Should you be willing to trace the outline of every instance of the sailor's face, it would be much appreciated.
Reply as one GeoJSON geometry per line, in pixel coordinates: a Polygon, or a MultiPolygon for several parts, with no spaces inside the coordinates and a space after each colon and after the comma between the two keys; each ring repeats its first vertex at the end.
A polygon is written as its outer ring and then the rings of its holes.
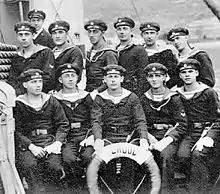
{"type": "Polygon", "coordinates": [[[43,86],[43,80],[39,78],[40,79],[33,79],[23,83],[23,86],[26,88],[27,92],[27,93],[31,93],[33,95],[37,95],[41,94],[43,86]]]}
{"type": "Polygon", "coordinates": [[[91,43],[91,44],[96,45],[98,42],[99,44],[99,41],[103,38],[103,34],[104,34],[101,30],[97,29],[93,28],[95,29],[91,28],[93,29],[88,29],[87,31],[89,39],[91,43]]]}
{"type": "Polygon", "coordinates": [[[65,30],[59,29],[55,30],[51,33],[51,35],[53,40],[56,45],[59,46],[65,44],[67,42],[67,38],[68,34],[65,30]]]}
{"type": "Polygon", "coordinates": [[[173,44],[179,52],[183,50],[187,45],[188,40],[188,36],[181,35],[177,35],[179,36],[174,36],[176,37],[172,38],[172,42],[173,44]]]}
{"type": "Polygon", "coordinates": [[[20,31],[18,32],[17,33],[17,39],[20,45],[25,48],[30,46],[33,42],[33,34],[29,31],[20,31]]]}
{"type": "Polygon", "coordinates": [[[42,28],[44,21],[43,19],[39,18],[31,18],[30,22],[34,25],[37,31],[38,31],[42,28]]]}
{"type": "Polygon", "coordinates": [[[149,72],[147,76],[147,80],[152,88],[156,89],[164,86],[164,83],[166,79],[166,75],[162,74],[160,71],[157,71],[153,72],[149,72]]]}
{"type": "Polygon", "coordinates": [[[105,83],[107,84],[108,88],[112,90],[116,90],[120,88],[121,88],[121,83],[123,82],[124,78],[124,77],[119,74],[121,73],[110,73],[112,74],[107,74],[104,78],[105,83]]]}
{"type": "Polygon", "coordinates": [[[190,68],[192,69],[186,69],[182,70],[179,74],[180,78],[183,80],[184,84],[189,85],[190,85],[195,82],[196,82],[196,79],[199,74],[198,70],[194,69],[190,68]]]}
{"type": "Polygon", "coordinates": [[[158,32],[154,30],[147,30],[145,31],[141,34],[147,46],[152,46],[156,44],[156,41],[158,37],[158,32]]]}
{"type": "Polygon", "coordinates": [[[59,77],[59,82],[63,84],[63,87],[68,89],[72,89],[76,87],[78,79],[78,75],[76,73],[72,72],[68,72],[63,74],[59,77]]]}
{"type": "Polygon", "coordinates": [[[118,26],[116,29],[116,33],[118,37],[118,38],[121,42],[125,42],[131,39],[132,34],[132,30],[131,27],[127,26],[118,26]]]}

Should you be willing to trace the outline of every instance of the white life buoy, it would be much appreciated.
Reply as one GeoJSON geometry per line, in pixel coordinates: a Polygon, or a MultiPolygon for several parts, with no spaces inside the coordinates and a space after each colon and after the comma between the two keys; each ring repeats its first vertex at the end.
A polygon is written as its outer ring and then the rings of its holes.
{"type": "Polygon", "coordinates": [[[87,174],[87,181],[90,193],[91,194],[96,194],[100,193],[98,186],[97,179],[98,181],[98,173],[100,165],[103,161],[107,164],[108,163],[113,159],[122,157],[129,158],[135,161],[140,165],[145,164],[148,168],[150,172],[151,182],[152,183],[151,190],[151,194],[158,194],[160,190],[161,185],[161,181],[160,172],[151,152],[139,146],[129,143],[124,142],[126,143],[116,143],[105,146],[100,153],[97,153],[91,162],[88,167],[87,174]]]}

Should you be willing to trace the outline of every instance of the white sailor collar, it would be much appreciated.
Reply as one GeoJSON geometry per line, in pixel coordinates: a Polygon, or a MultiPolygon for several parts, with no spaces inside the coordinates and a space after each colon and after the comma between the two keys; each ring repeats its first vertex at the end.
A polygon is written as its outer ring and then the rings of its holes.
{"type": "Polygon", "coordinates": [[[53,51],[53,53],[58,51],[59,52],[61,53],[71,48],[75,48],[77,46],[70,44],[69,43],[66,47],[60,50],[59,50],[57,46],[54,47],[52,51],[53,51]]]}
{"type": "MultiPolygon", "coordinates": [[[[27,57],[29,58],[36,53],[47,48],[49,48],[41,45],[36,44],[36,48],[34,52],[31,56],[27,57]]],[[[23,53],[24,51],[25,50],[22,49],[18,50],[17,54],[20,56],[24,57],[23,53]]]]}
{"type": "MultiPolygon", "coordinates": [[[[16,101],[19,101],[26,105],[27,105],[35,109],[35,107],[33,107],[33,105],[28,102],[27,94],[22,94],[24,95],[19,95],[16,99],[16,101]]],[[[43,106],[49,99],[51,95],[47,94],[43,92],[42,93],[41,95],[42,99],[42,108],[43,106]]]]}
{"type": "Polygon", "coordinates": [[[198,53],[201,52],[205,52],[202,50],[198,49],[195,47],[194,46],[190,53],[186,56],[182,57],[178,54],[178,56],[177,57],[179,62],[183,61],[187,59],[192,56],[193,56],[198,53]]]}
{"type": "Polygon", "coordinates": [[[119,52],[125,50],[126,50],[135,45],[138,45],[133,42],[135,41],[131,41],[130,43],[121,48],[120,49],[121,44],[119,44],[116,46],[116,50],[119,52]]]}
{"type": "MultiPolygon", "coordinates": [[[[209,87],[209,86],[201,82],[197,82],[200,84],[200,88],[196,90],[191,92],[191,95],[192,93],[194,97],[196,95],[194,94],[200,93],[206,89],[211,87],[209,87]]],[[[185,92],[184,90],[184,86],[177,88],[176,91],[185,97],[187,96],[185,95],[190,93],[189,92],[185,92]]]]}
{"type": "Polygon", "coordinates": [[[55,98],[56,97],[58,100],[65,100],[71,102],[77,102],[75,101],[80,100],[86,97],[89,93],[89,92],[82,90],[78,89],[78,95],[75,96],[75,99],[73,96],[71,99],[67,97],[64,95],[63,96],[62,89],[60,90],[59,91],[52,94],[55,98]]]}
{"type": "Polygon", "coordinates": [[[104,91],[98,94],[96,94],[100,96],[104,99],[111,100],[114,104],[118,104],[120,102],[125,98],[129,96],[132,92],[124,88],[122,88],[122,94],[121,96],[116,98],[118,100],[116,101],[112,100],[114,99],[114,97],[108,94],[108,89],[107,89],[104,91]]]}
{"type": "Polygon", "coordinates": [[[170,47],[169,47],[166,45],[162,45],[162,44],[157,42],[156,44],[156,48],[155,49],[151,49],[147,48],[146,43],[143,44],[143,46],[147,52],[149,57],[150,56],[151,56],[157,53],[163,52],[163,51],[167,50],[171,50],[170,47]]]}
{"type": "MultiPolygon", "coordinates": [[[[164,100],[168,99],[177,94],[177,92],[175,91],[169,90],[171,89],[166,88],[163,98],[163,100],[164,100]]],[[[150,88],[148,91],[143,94],[148,98],[148,99],[153,100],[153,96],[152,91],[150,88]]]]}
{"type": "MultiPolygon", "coordinates": [[[[88,56],[85,57],[87,61],[91,62],[95,62],[107,51],[111,51],[116,52],[116,50],[115,49],[110,47],[107,45],[105,45],[105,47],[101,49],[96,51],[96,52],[92,58],[93,59],[89,59],[88,56]]],[[[89,52],[91,55],[92,49],[92,47],[89,52]]]]}
{"type": "Polygon", "coordinates": [[[35,40],[43,30],[43,28],[42,28],[38,31],[37,32],[34,36],[33,39],[35,40]]]}

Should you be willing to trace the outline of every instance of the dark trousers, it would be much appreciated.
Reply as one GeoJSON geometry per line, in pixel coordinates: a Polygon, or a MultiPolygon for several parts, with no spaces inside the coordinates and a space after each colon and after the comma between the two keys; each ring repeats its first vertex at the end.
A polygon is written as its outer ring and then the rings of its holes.
{"type": "Polygon", "coordinates": [[[80,149],[79,150],[80,146],[79,144],[84,138],[84,136],[80,136],[73,139],[75,140],[72,141],[68,141],[64,146],[62,151],[62,155],[64,163],[65,168],[68,172],[70,170],[72,174],[76,174],[77,170],[77,164],[81,164],[79,165],[81,166],[87,167],[92,158],[92,155],[94,151],[93,146],[83,147],[80,149]]]}
{"type": "Polygon", "coordinates": [[[178,154],[180,170],[186,174],[189,180],[189,193],[194,194],[204,194],[208,193],[208,187],[210,179],[209,180],[210,174],[210,170],[217,155],[217,151],[216,146],[215,144],[214,147],[203,147],[202,151],[195,150],[191,152],[191,149],[198,139],[198,137],[196,138],[192,136],[191,137],[187,136],[183,141],[180,146],[180,149],[178,154]]]}
{"type": "Polygon", "coordinates": [[[163,194],[168,194],[175,193],[174,170],[175,172],[176,166],[176,156],[179,146],[177,142],[173,142],[160,152],[156,150],[152,150],[153,155],[156,162],[160,169],[161,175],[161,179],[162,183],[161,192],[163,194]]]}
{"type": "Polygon", "coordinates": [[[23,151],[19,150],[16,155],[16,165],[21,172],[23,177],[24,175],[26,179],[30,188],[33,187],[38,186],[38,185],[42,180],[41,173],[46,172],[47,179],[49,180],[58,181],[63,174],[63,170],[61,154],[52,154],[48,155],[48,157],[40,159],[36,158],[29,150],[23,151]]]}

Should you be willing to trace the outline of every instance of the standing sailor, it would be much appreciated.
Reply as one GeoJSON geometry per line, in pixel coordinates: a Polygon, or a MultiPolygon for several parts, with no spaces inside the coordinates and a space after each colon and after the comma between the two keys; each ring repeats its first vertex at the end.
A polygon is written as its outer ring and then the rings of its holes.
{"type": "Polygon", "coordinates": [[[108,27],[104,21],[98,19],[94,19],[87,22],[84,27],[88,34],[89,39],[92,45],[92,46],[86,57],[86,76],[87,80],[86,85],[86,91],[91,92],[94,90],[98,92],[100,92],[106,89],[106,85],[104,84],[103,83],[103,67],[104,67],[110,64],[118,64],[117,55],[116,51],[108,45],[104,37],[104,35],[108,27]]]}
{"type": "Polygon", "coordinates": [[[152,63],[159,63],[164,65],[168,70],[168,79],[169,79],[166,83],[167,88],[171,88],[177,84],[178,77],[175,73],[175,69],[178,62],[176,57],[173,52],[172,48],[165,43],[159,43],[158,38],[160,29],[160,25],[158,23],[154,22],[145,22],[140,25],[140,27],[141,35],[145,42],[144,47],[148,54],[149,64],[152,63]]]}
{"type": "Polygon", "coordinates": [[[116,48],[118,52],[119,60],[119,65],[125,68],[126,70],[126,74],[125,79],[122,85],[124,88],[136,93],[139,97],[142,94],[149,88],[144,75],[144,69],[148,64],[148,56],[143,46],[140,45],[136,45],[132,40],[132,30],[135,26],[135,22],[131,19],[127,17],[121,17],[117,19],[117,20],[114,24],[114,28],[116,29],[116,33],[120,42],[120,43],[116,48]]]}
{"type": "MultiPolygon", "coordinates": [[[[187,59],[196,59],[201,64],[199,76],[198,75],[197,81],[200,81],[209,86],[212,87],[215,85],[215,75],[213,67],[212,62],[209,56],[206,52],[195,47],[192,47],[189,43],[189,30],[185,28],[179,27],[180,28],[175,28],[171,29],[168,33],[167,39],[171,41],[178,51],[178,61],[180,62],[187,59]]],[[[179,83],[179,85],[184,85],[180,83],[179,83]]]]}
{"type": "Polygon", "coordinates": [[[35,44],[39,44],[50,48],[52,49],[56,46],[55,45],[52,38],[48,32],[43,28],[44,21],[46,17],[46,15],[43,11],[34,9],[28,12],[28,17],[31,23],[35,26],[36,30],[36,34],[34,34],[34,42],[35,44]]]}
{"type": "Polygon", "coordinates": [[[54,56],[51,50],[47,47],[40,45],[38,45],[34,44],[34,42],[33,38],[36,31],[35,27],[30,23],[28,22],[22,22],[15,24],[14,29],[16,33],[17,39],[19,43],[19,49],[17,53],[13,58],[11,63],[11,67],[9,73],[9,77],[8,82],[15,90],[17,95],[24,94],[25,91],[21,83],[18,82],[18,78],[22,72],[27,70],[28,69],[33,68],[42,70],[44,73],[49,74],[44,78],[43,92],[47,92],[53,89],[54,89],[54,76],[53,72],[54,62],[54,56]]]}

